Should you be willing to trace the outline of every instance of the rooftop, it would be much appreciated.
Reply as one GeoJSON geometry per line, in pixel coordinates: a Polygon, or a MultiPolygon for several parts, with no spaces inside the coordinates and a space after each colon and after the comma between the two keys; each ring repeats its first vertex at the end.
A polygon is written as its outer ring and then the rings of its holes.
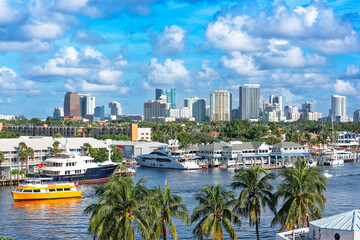
{"type": "Polygon", "coordinates": [[[325,229],[333,230],[354,231],[360,231],[360,210],[358,209],[356,210],[355,210],[339,214],[310,222],[310,226],[311,225],[318,228],[325,229]]]}

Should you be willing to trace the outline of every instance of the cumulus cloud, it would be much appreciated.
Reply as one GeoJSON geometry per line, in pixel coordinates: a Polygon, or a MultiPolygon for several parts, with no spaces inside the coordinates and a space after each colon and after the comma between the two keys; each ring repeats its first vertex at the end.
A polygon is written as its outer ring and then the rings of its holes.
{"type": "Polygon", "coordinates": [[[354,96],[358,94],[358,92],[355,85],[349,81],[340,80],[336,80],[336,81],[333,87],[334,92],[338,94],[352,96],[350,95],[354,95],[354,96]]]}
{"type": "Polygon", "coordinates": [[[220,75],[215,69],[211,68],[208,66],[210,62],[209,60],[204,60],[202,65],[200,71],[198,71],[197,76],[198,79],[207,81],[210,80],[216,80],[220,79],[220,75]]]}
{"type": "Polygon", "coordinates": [[[258,69],[252,56],[242,54],[239,52],[232,52],[229,56],[225,56],[221,57],[220,62],[221,65],[229,69],[231,69],[235,72],[240,75],[249,75],[247,76],[261,75],[265,73],[265,71],[262,71],[258,69]]]}
{"type": "Polygon", "coordinates": [[[75,81],[70,79],[68,79],[64,85],[65,89],[69,91],[74,91],[95,92],[118,92],[122,94],[127,94],[130,90],[129,86],[124,86],[116,84],[100,84],[94,83],[84,80],[79,80],[75,81]]]}
{"type": "Polygon", "coordinates": [[[205,36],[214,46],[223,50],[230,51],[258,51],[264,49],[266,46],[266,41],[260,38],[256,38],[252,37],[248,34],[244,28],[244,23],[250,18],[247,16],[238,16],[232,17],[228,15],[224,17],[222,16],[217,17],[215,21],[209,23],[206,29],[205,36]]]}
{"type": "Polygon", "coordinates": [[[162,86],[160,85],[167,86],[174,86],[178,84],[185,86],[189,86],[190,82],[189,71],[185,68],[183,60],[171,60],[170,58],[166,59],[163,63],[158,62],[158,59],[154,58],[150,62],[150,69],[147,75],[147,80],[153,85],[162,86]]]}
{"type": "Polygon", "coordinates": [[[159,55],[170,56],[174,56],[184,52],[185,42],[185,37],[186,31],[184,30],[180,27],[176,25],[171,25],[170,27],[166,26],[165,27],[164,31],[158,36],[153,36],[152,43],[153,41],[154,47],[154,54],[159,55]]]}
{"type": "Polygon", "coordinates": [[[72,36],[71,40],[75,42],[77,42],[83,44],[97,45],[106,43],[107,41],[101,36],[97,34],[88,32],[84,30],[78,30],[80,31],[76,31],[72,36]]]}
{"type": "Polygon", "coordinates": [[[101,52],[89,47],[83,48],[79,51],[72,47],[63,47],[62,49],[46,62],[40,65],[36,65],[29,69],[28,68],[27,74],[33,77],[40,77],[47,78],[52,76],[61,77],[67,77],[79,79],[84,79],[102,84],[111,84],[120,83],[123,75],[122,68],[127,65],[127,62],[119,56],[113,60],[105,57],[101,52]]]}
{"type": "Polygon", "coordinates": [[[352,65],[348,65],[345,70],[342,74],[343,77],[350,78],[360,78],[360,68],[356,67],[355,65],[351,64],[352,65]]]}
{"type": "Polygon", "coordinates": [[[12,95],[19,94],[34,95],[39,94],[41,91],[41,86],[32,81],[28,80],[26,80],[18,76],[12,69],[5,67],[1,67],[0,70],[0,93],[4,95],[12,95]]]}

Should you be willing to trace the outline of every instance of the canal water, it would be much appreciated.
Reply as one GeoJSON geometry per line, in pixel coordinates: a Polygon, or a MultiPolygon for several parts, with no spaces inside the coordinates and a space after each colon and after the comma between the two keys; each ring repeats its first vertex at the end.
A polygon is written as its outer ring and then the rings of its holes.
{"type": "MultiPolygon", "coordinates": [[[[12,187],[0,187],[0,236],[4,236],[11,237],[17,240],[42,239],[92,239],[91,235],[87,233],[87,227],[89,216],[85,216],[81,213],[88,205],[97,202],[97,197],[94,193],[93,185],[80,185],[83,197],[82,199],[66,199],[22,202],[14,202],[11,196],[12,187]]],[[[163,185],[166,179],[174,193],[183,197],[185,203],[191,212],[196,207],[197,203],[194,199],[194,195],[206,184],[212,184],[216,181],[226,188],[230,189],[231,180],[234,174],[234,170],[220,169],[216,169],[192,171],[185,171],[167,170],[144,168],[138,168],[135,180],[145,176],[147,180],[148,187],[163,185]]],[[[360,181],[360,162],[355,163],[348,163],[343,166],[333,167],[325,167],[334,176],[328,180],[329,184],[326,193],[327,203],[324,216],[332,215],[360,208],[360,189],[359,185],[360,181]]],[[[260,230],[261,239],[275,239],[275,235],[278,231],[279,227],[271,228],[270,223],[273,216],[271,212],[268,211],[262,215],[260,230]]],[[[236,228],[238,239],[255,239],[255,228],[249,226],[247,219],[242,218],[242,226],[236,228]]],[[[193,239],[192,234],[192,230],[194,226],[185,226],[179,221],[175,221],[179,239],[193,239]]],[[[277,175],[282,170],[274,170],[277,175]]],[[[277,185],[278,181],[272,184],[277,185]]]]}

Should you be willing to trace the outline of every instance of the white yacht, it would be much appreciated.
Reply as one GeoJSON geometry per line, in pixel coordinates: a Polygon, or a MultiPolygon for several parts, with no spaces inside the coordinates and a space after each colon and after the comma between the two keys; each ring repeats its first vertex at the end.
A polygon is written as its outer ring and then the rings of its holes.
{"type": "Polygon", "coordinates": [[[202,168],[195,162],[200,159],[200,157],[188,154],[187,156],[183,151],[178,149],[178,140],[169,140],[169,144],[166,148],[162,148],[154,151],[148,154],[146,154],[135,157],[135,159],[139,164],[141,166],[157,168],[175,169],[186,170],[194,170],[202,168]]]}
{"type": "Polygon", "coordinates": [[[77,181],[80,183],[95,182],[106,181],[110,175],[114,173],[115,170],[119,164],[108,160],[104,162],[100,163],[95,163],[93,158],[89,156],[81,156],[75,152],[71,152],[66,146],[65,150],[61,153],[54,157],[49,158],[44,161],[44,166],[40,168],[40,175],[44,177],[51,177],[55,181],[77,181]]]}
{"type": "Polygon", "coordinates": [[[334,175],[329,174],[328,170],[325,170],[323,175],[327,178],[330,178],[334,175]]]}
{"type": "Polygon", "coordinates": [[[324,156],[323,154],[322,159],[324,165],[332,165],[330,166],[339,165],[343,165],[344,163],[344,159],[347,153],[343,150],[338,150],[334,148],[331,148],[324,152],[324,156]]]}

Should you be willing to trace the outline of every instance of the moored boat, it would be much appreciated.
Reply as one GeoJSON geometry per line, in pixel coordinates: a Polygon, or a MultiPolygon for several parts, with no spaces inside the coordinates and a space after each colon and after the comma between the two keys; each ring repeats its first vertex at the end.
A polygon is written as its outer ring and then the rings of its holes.
{"type": "Polygon", "coordinates": [[[24,183],[19,185],[12,193],[13,199],[17,201],[24,200],[36,200],[51,199],[70,198],[74,198],[81,197],[81,191],[77,190],[75,182],[53,182],[53,178],[35,178],[33,179],[27,179],[24,183]]]}

